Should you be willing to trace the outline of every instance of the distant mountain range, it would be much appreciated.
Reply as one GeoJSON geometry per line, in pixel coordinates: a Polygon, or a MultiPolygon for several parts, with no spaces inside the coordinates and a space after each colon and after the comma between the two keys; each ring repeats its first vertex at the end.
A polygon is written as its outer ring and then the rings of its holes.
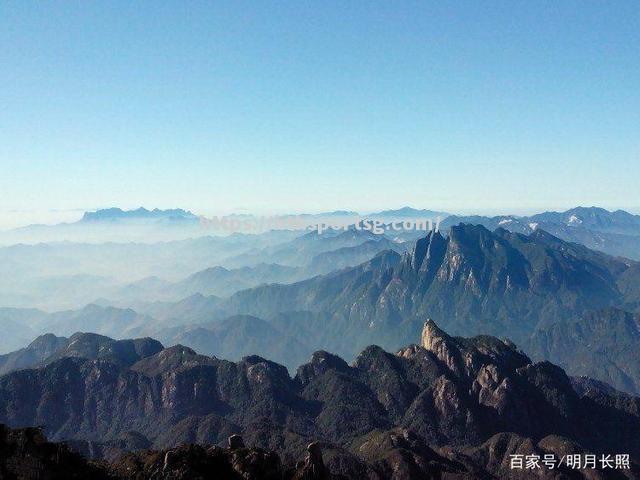
{"type": "Polygon", "coordinates": [[[514,232],[528,234],[538,229],[542,229],[562,239],[573,242],[580,243],[590,248],[614,255],[640,260],[640,215],[634,215],[621,210],[611,212],[601,208],[593,207],[579,207],[563,212],[546,212],[527,217],[505,216],[496,216],[492,217],[478,216],[465,217],[461,216],[450,216],[443,220],[442,227],[445,231],[448,227],[461,223],[481,224],[490,229],[503,228],[514,232]]]}
{"type": "Polygon", "coordinates": [[[343,232],[332,232],[320,235],[316,232],[272,232],[259,235],[237,234],[225,237],[208,237],[155,244],[126,243],[80,244],[66,243],[27,245],[0,248],[0,305],[19,307],[36,307],[48,310],[77,308],[97,300],[117,306],[135,306],[143,302],[177,300],[196,294],[227,296],[237,291],[267,283],[289,283],[362,263],[381,251],[389,249],[405,251],[410,243],[393,242],[384,236],[361,230],[343,232]]]}
{"type": "Polygon", "coordinates": [[[108,242],[137,242],[148,243],[186,239],[205,235],[199,221],[199,217],[188,211],[180,209],[171,209],[165,210],[140,208],[133,210],[123,210],[119,208],[109,208],[84,213],[80,219],[74,222],[49,225],[39,224],[29,225],[6,231],[0,231],[0,245],[30,244],[60,242],[97,243],[108,242]]]}
{"type": "Polygon", "coordinates": [[[406,206],[399,209],[391,210],[386,210],[378,212],[369,213],[361,215],[363,218],[378,219],[387,222],[403,220],[423,219],[421,220],[431,219],[435,222],[438,218],[443,219],[450,216],[450,213],[425,209],[417,209],[406,206]]]}
{"type": "MultiPolygon", "coordinates": [[[[539,228],[565,240],[584,244],[590,248],[614,255],[640,260],[640,215],[634,215],[623,210],[611,211],[596,207],[578,207],[562,212],[545,212],[529,216],[502,215],[496,216],[462,216],[440,211],[405,207],[398,209],[363,214],[351,211],[337,211],[314,214],[283,214],[274,218],[296,220],[296,224],[305,225],[321,222],[342,224],[360,218],[378,221],[389,226],[393,222],[420,220],[441,221],[442,230],[447,231],[449,227],[461,223],[481,224],[492,230],[500,227],[514,232],[528,234],[539,228]]],[[[134,210],[111,208],[88,212],[78,222],[51,226],[35,225],[6,232],[0,232],[0,245],[60,241],[89,242],[127,242],[132,241],[148,243],[192,238],[210,234],[227,235],[231,232],[219,226],[214,228],[209,224],[201,225],[199,216],[189,211],[178,209],[161,210],[157,209],[149,210],[142,207],[134,210]]],[[[259,225],[262,217],[248,214],[220,216],[218,220],[229,220],[229,225],[240,224],[259,225]]],[[[415,240],[427,232],[401,229],[397,232],[387,227],[387,236],[393,240],[415,240]]],[[[262,233],[250,227],[245,233],[262,233]]],[[[298,234],[305,233],[299,229],[298,234]]],[[[270,263],[277,262],[261,260],[270,263]]]]}
{"type": "MultiPolygon", "coordinates": [[[[333,219],[353,219],[357,217],[386,220],[390,221],[396,219],[418,219],[442,217],[448,217],[449,213],[423,209],[417,209],[406,206],[399,209],[368,213],[363,214],[355,211],[340,210],[310,214],[308,213],[275,215],[275,217],[286,218],[296,218],[312,220],[333,219]]],[[[149,210],[141,207],[134,210],[123,210],[119,208],[111,208],[99,210],[92,212],[85,212],[81,221],[106,221],[111,222],[125,220],[196,220],[200,218],[189,211],[181,209],[162,210],[158,209],[149,210]]],[[[246,214],[231,214],[220,218],[230,218],[243,219],[260,218],[256,215],[246,214]]]]}
{"type": "MultiPolygon", "coordinates": [[[[0,339],[0,353],[15,350],[15,345],[23,338],[33,338],[39,334],[47,332],[62,336],[67,336],[79,331],[92,332],[121,338],[133,332],[142,330],[150,324],[157,324],[156,320],[148,316],[139,314],[131,309],[124,309],[90,304],[80,309],[48,313],[35,309],[0,308],[0,319],[4,326],[9,325],[0,339]]],[[[23,347],[29,342],[22,342],[23,347]]]]}
{"type": "Polygon", "coordinates": [[[231,257],[225,260],[225,265],[233,267],[240,267],[264,262],[296,267],[310,266],[314,274],[325,273],[347,266],[353,266],[369,259],[377,253],[386,250],[405,251],[409,245],[403,242],[394,242],[382,234],[375,234],[366,230],[349,229],[345,231],[328,231],[321,234],[316,231],[305,233],[287,242],[231,257]]]}
{"type": "MultiPolygon", "coordinates": [[[[17,228],[14,232],[35,233],[39,230],[48,230],[52,231],[57,228],[69,230],[75,227],[95,227],[102,223],[106,224],[111,227],[134,223],[158,225],[169,225],[173,224],[188,227],[190,223],[196,223],[200,222],[200,216],[188,210],[178,208],[174,209],[147,209],[143,207],[129,210],[113,207],[91,211],[86,211],[78,221],[51,225],[35,224],[17,228]]],[[[407,206],[399,209],[367,213],[361,213],[354,211],[340,210],[310,214],[306,213],[294,214],[280,214],[269,217],[275,219],[297,219],[313,223],[325,220],[329,222],[333,221],[337,222],[362,218],[375,219],[388,222],[394,220],[446,218],[452,214],[444,212],[425,209],[416,209],[407,206]]],[[[221,220],[259,220],[265,218],[259,215],[247,214],[230,214],[217,217],[221,220]]]]}
{"type": "MultiPolygon", "coordinates": [[[[561,212],[549,211],[529,216],[504,215],[498,216],[461,216],[446,212],[427,209],[418,209],[406,206],[398,209],[364,213],[353,211],[340,210],[320,213],[280,214],[276,216],[283,217],[296,217],[313,219],[332,218],[351,218],[358,217],[363,218],[392,220],[413,219],[424,219],[440,217],[444,219],[448,217],[463,218],[494,219],[498,222],[513,220],[525,225],[529,223],[552,224],[588,228],[598,231],[607,231],[611,233],[630,234],[635,235],[640,225],[640,216],[629,213],[623,210],[610,211],[597,207],[577,207],[561,212]]],[[[131,220],[198,220],[199,216],[187,210],[177,208],[164,210],[156,208],[151,210],[142,207],[131,210],[125,210],[115,207],[85,212],[79,222],[113,222],[131,220]]],[[[259,218],[259,216],[250,214],[232,214],[227,217],[244,218],[259,218]]]]}
{"type": "MultiPolygon", "coordinates": [[[[178,447],[185,444],[225,444],[229,436],[240,433],[251,448],[242,450],[253,459],[272,459],[277,478],[303,478],[300,468],[325,472],[325,478],[510,478],[510,454],[631,453],[633,463],[640,457],[640,399],[640,342],[640,263],[633,258],[640,238],[639,216],[595,208],[579,208],[524,217],[445,217],[438,232],[397,232],[387,227],[382,235],[353,227],[325,232],[288,230],[159,241],[150,232],[187,232],[199,223],[196,216],[183,210],[95,211],[73,226],[50,227],[97,233],[97,243],[60,242],[0,247],[0,306],[0,324],[0,421],[12,428],[41,425],[53,441],[65,440],[69,448],[113,462],[92,472],[114,478],[197,476],[190,468],[219,460],[224,468],[237,466],[237,448],[178,447]],[[104,232],[145,233],[148,242],[109,242],[101,236],[104,232]],[[152,448],[162,451],[138,453],[116,460],[124,451],[152,448]]],[[[10,468],[33,468],[34,454],[22,449],[32,441],[46,444],[37,431],[0,428],[0,477],[10,468]]],[[[406,208],[371,215],[381,222],[435,216],[438,212],[406,208]]],[[[61,445],[45,444],[54,454],[37,461],[71,459],[61,445]]],[[[560,469],[540,478],[571,478],[575,472],[560,469]]],[[[339,220],[354,212],[329,212],[339,220]]]]}
{"type": "MultiPolygon", "coordinates": [[[[49,437],[95,455],[108,453],[112,457],[130,448],[172,448],[185,443],[226,445],[228,436],[240,433],[247,445],[276,451],[286,466],[309,460],[308,443],[319,442],[315,448],[329,474],[342,479],[389,478],[510,478],[510,457],[512,453],[564,456],[572,454],[631,454],[628,475],[637,475],[640,452],[640,399],[626,395],[587,378],[569,378],[562,369],[548,362],[535,363],[509,342],[485,336],[471,338],[451,337],[430,320],[423,325],[419,343],[404,347],[394,354],[373,345],[362,351],[351,365],[334,355],[320,350],[290,378],[285,367],[253,355],[235,363],[203,355],[183,346],[163,348],[151,339],[116,341],[79,334],[60,347],[49,362],[0,376],[0,421],[11,427],[41,424],[49,437]]],[[[209,457],[194,446],[188,462],[179,449],[171,454],[163,452],[165,471],[193,467],[209,457]]],[[[152,453],[140,453],[119,463],[135,470],[155,465],[152,453]]],[[[25,456],[16,445],[29,446],[27,437],[8,450],[14,457],[10,468],[26,464],[25,456]]],[[[573,474],[569,468],[559,465],[557,472],[540,471],[541,478],[564,478],[573,474]]],[[[0,441],[9,442],[19,433],[3,432],[0,441]]],[[[42,459],[48,462],[69,457],[61,454],[42,459]]],[[[601,468],[589,474],[608,475],[601,468]]]]}
{"type": "Polygon", "coordinates": [[[188,211],[181,209],[176,209],[162,210],[158,209],[148,210],[142,207],[135,210],[130,210],[126,211],[119,208],[113,208],[98,210],[94,212],[85,212],[80,222],[84,223],[89,222],[106,222],[151,220],[156,221],[183,222],[191,222],[198,221],[198,216],[188,211]]]}
{"type": "Polygon", "coordinates": [[[107,297],[119,288],[146,277],[158,277],[169,283],[179,281],[196,272],[222,263],[227,259],[247,252],[285,243],[299,236],[299,232],[268,232],[262,235],[243,235],[239,234],[222,237],[208,236],[176,241],[155,243],[78,243],[66,242],[29,245],[17,245],[0,248],[0,306],[35,307],[51,310],[77,308],[102,297],[107,297]]]}

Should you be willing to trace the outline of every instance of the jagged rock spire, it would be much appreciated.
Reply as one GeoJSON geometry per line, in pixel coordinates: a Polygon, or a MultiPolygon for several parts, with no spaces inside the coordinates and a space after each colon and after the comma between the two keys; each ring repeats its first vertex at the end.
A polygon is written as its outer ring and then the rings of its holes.
{"type": "Polygon", "coordinates": [[[438,359],[444,363],[449,369],[457,373],[461,373],[463,365],[460,356],[460,352],[456,345],[454,340],[442,330],[438,326],[432,319],[428,319],[424,324],[421,337],[421,346],[426,349],[434,353],[438,359]]]}
{"type": "Polygon", "coordinates": [[[421,338],[421,344],[425,349],[433,351],[437,349],[437,345],[442,342],[444,338],[448,337],[448,335],[438,327],[435,321],[429,318],[424,322],[421,338]]]}

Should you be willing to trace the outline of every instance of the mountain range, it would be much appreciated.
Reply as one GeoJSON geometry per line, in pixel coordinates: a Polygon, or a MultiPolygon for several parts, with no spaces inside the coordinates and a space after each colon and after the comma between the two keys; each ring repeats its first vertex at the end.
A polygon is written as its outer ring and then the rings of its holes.
{"type": "MultiPolygon", "coordinates": [[[[349,223],[358,218],[378,221],[389,225],[393,222],[433,220],[434,224],[439,219],[445,231],[451,226],[461,223],[481,224],[492,230],[501,227],[515,232],[528,234],[537,228],[541,228],[564,240],[581,243],[591,248],[611,254],[640,260],[640,216],[622,210],[610,211],[596,207],[577,207],[561,212],[544,212],[528,216],[509,215],[489,216],[478,215],[466,216],[432,210],[405,207],[395,210],[387,210],[362,214],[350,211],[340,211],[312,214],[285,214],[274,217],[283,220],[294,221],[298,224],[333,223],[349,223]]],[[[135,210],[123,210],[119,208],[109,208],[85,213],[78,222],[48,226],[36,225],[0,233],[0,245],[59,241],[88,242],[93,243],[106,241],[151,243],[160,241],[181,240],[212,234],[217,235],[229,235],[230,231],[201,225],[199,215],[180,209],[161,210],[140,208],[135,210]]],[[[260,225],[261,217],[247,214],[233,215],[218,218],[220,222],[226,218],[232,226],[238,222],[260,225]]],[[[401,229],[397,231],[387,228],[393,239],[415,240],[424,232],[401,229]]],[[[250,230],[244,233],[263,233],[260,231],[250,230]]],[[[301,226],[296,233],[305,233],[301,226]]]]}
{"type": "Polygon", "coordinates": [[[485,216],[474,216],[468,217],[452,215],[444,219],[441,224],[443,229],[459,223],[470,223],[483,225],[492,230],[502,228],[519,233],[529,234],[539,228],[544,230],[564,240],[582,244],[592,249],[602,251],[611,255],[628,257],[633,259],[640,260],[640,215],[634,215],[622,210],[610,211],[596,207],[578,207],[562,212],[545,212],[526,217],[509,215],[489,217],[485,216]]]}
{"type": "Polygon", "coordinates": [[[610,307],[633,307],[638,300],[636,292],[623,286],[637,282],[638,269],[635,262],[602,254],[577,244],[565,242],[539,229],[527,236],[501,229],[492,232],[481,226],[462,224],[451,228],[447,238],[436,231],[417,241],[409,253],[385,252],[358,266],[289,285],[269,285],[241,291],[222,302],[220,309],[229,314],[248,314],[268,319],[278,314],[291,311],[310,311],[328,317],[327,322],[312,332],[344,356],[351,356],[368,343],[377,343],[388,348],[397,348],[416,335],[425,314],[441,319],[444,327],[457,334],[474,333],[501,334],[506,331],[513,340],[523,342],[534,331],[568,319],[582,312],[610,307]]]}
{"type": "Polygon", "coordinates": [[[105,289],[104,296],[107,303],[118,306],[138,305],[142,302],[161,301],[177,301],[195,295],[227,297],[239,291],[265,284],[287,284],[361,264],[381,252],[388,250],[404,252],[410,244],[393,242],[382,236],[373,235],[368,232],[351,231],[335,235],[325,236],[312,232],[278,246],[229,258],[223,262],[227,265],[236,265],[235,269],[217,266],[199,271],[177,282],[164,281],[157,277],[148,277],[133,283],[122,286],[116,289],[105,289]],[[274,263],[257,262],[261,259],[274,263]]]}
{"type": "MultiPolygon", "coordinates": [[[[498,228],[493,232],[480,225],[460,224],[444,232],[433,232],[414,242],[396,243],[385,237],[357,229],[320,235],[315,231],[265,247],[256,259],[272,255],[284,263],[304,265],[261,264],[233,269],[213,266],[173,283],[153,276],[132,284],[103,292],[107,296],[82,309],[49,314],[35,310],[2,309],[0,313],[11,328],[3,340],[3,351],[17,350],[44,332],[66,337],[76,331],[88,331],[119,338],[137,335],[156,337],[169,346],[180,342],[205,353],[237,360],[250,352],[273,358],[293,369],[315,350],[326,349],[350,359],[370,343],[395,350],[417,336],[424,316],[433,316],[455,334],[483,334],[506,335],[536,357],[556,361],[573,374],[587,374],[628,392],[637,392],[640,377],[637,368],[626,360],[635,345],[635,336],[608,342],[605,337],[616,330],[617,324],[601,329],[602,349],[566,348],[560,336],[566,334],[567,325],[598,315],[604,325],[613,320],[605,316],[608,308],[632,313],[640,310],[640,265],[634,261],[607,255],[558,238],[539,228],[527,235],[498,228]],[[608,369],[598,366],[604,354],[611,365],[608,369]],[[335,269],[325,274],[321,265],[335,269]],[[374,257],[351,267],[370,255],[374,257]],[[252,345],[254,352],[242,347],[252,345]]],[[[253,241],[240,237],[232,243],[251,247],[253,241]]]]}
{"type": "Polygon", "coordinates": [[[181,209],[176,209],[162,210],[158,209],[148,210],[143,207],[137,208],[139,209],[126,211],[119,208],[113,208],[98,210],[91,212],[85,212],[79,223],[94,222],[108,222],[131,221],[148,221],[189,222],[198,222],[198,217],[191,212],[181,209]]]}
{"type": "MultiPolygon", "coordinates": [[[[131,332],[140,331],[152,324],[157,324],[156,320],[148,316],[140,314],[131,309],[124,309],[90,304],[80,309],[48,313],[35,309],[0,308],[0,319],[11,328],[4,331],[5,335],[0,340],[0,353],[16,349],[14,345],[24,338],[32,339],[37,335],[47,332],[62,336],[66,336],[78,331],[88,331],[122,338],[131,332]]],[[[25,345],[29,342],[22,342],[20,346],[25,345]]]]}
{"type": "Polygon", "coordinates": [[[194,294],[225,296],[242,289],[266,283],[288,283],[361,263],[383,250],[390,249],[405,251],[409,244],[394,242],[383,236],[364,231],[351,230],[346,232],[333,232],[320,235],[316,232],[303,233],[286,231],[252,235],[238,234],[225,237],[209,237],[152,244],[132,243],[77,244],[65,243],[11,246],[0,249],[0,305],[16,307],[35,307],[51,311],[77,308],[107,298],[113,306],[133,306],[143,302],[178,300],[194,294]]]}
{"type": "MultiPolygon", "coordinates": [[[[332,478],[406,479],[417,478],[515,478],[509,462],[511,453],[563,456],[590,453],[596,455],[626,452],[631,456],[630,469],[613,473],[602,470],[574,472],[559,465],[557,472],[540,471],[541,478],[562,478],[573,475],[601,475],[605,478],[637,478],[640,449],[640,400],[584,377],[570,379],[561,368],[547,362],[534,363],[512,343],[487,336],[467,338],[449,336],[430,320],[424,323],[419,342],[391,353],[373,345],[363,350],[351,364],[325,351],[316,352],[291,378],[283,366],[254,355],[235,363],[203,355],[183,346],[165,348],[150,339],[117,341],[80,334],[60,347],[47,362],[0,376],[0,421],[13,428],[40,424],[48,436],[83,452],[116,457],[130,448],[162,448],[184,453],[183,443],[226,445],[228,437],[239,433],[248,445],[277,452],[284,466],[307,461],[314,450],[332,478]]],[[[3,442],[25,434],[4,430],[3,442]]],[[[242,448],[238,437],[229,446],[242,448]]],[[[180,465],[194,465],[195,458],[180,465]]]]}

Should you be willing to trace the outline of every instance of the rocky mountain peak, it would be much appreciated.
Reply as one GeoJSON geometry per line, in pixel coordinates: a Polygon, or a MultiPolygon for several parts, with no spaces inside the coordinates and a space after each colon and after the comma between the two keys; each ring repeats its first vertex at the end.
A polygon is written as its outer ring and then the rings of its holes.
{"type": "Polygon", "coordinates": [[[562,240],[541,228],[536,228],[529,236],[530,240],[539,242],[547,244],[561,244],[562,240]]]}
{"type": "Polygon", "coordinates": [[[424,324],[421,336],[421,346],[427,350],[433,352],[439,360],[443,362],[449,369],[457,373],[461,373],[462,367],[460,352],[455,344],[455,340],[440,329],[432,319],[428,319],[424,324]]]}
{"type": "Polygon", "coordinates": [[[513,372],[517,369],[531,363],[530,359],[518,349],[513,342],[483,335],[466,339],[464,338],[452,337],[439,328],[433,320],[428,319],[424,324],[421,336],[421,346],[435,355],[452,372],[457,375],[473,378],[482,373],[484,367],[491,367],[494,371],[513,372]]]}
{"type": "Polygon", "coordinates": [[[50,363],[61,358],[74,357],[92,359],[103,359],[122,366],[130,366],[142,359],[153,355],[163,350],[162,344],[156,340],[149,338],[115,340],[105,336],[92,333],[77,332],[69,338],[68,343],[64,342],[63,346],[54,352],[50,357],[46,358],[45,363],[50,363]]]}
{"type": "Polygon", "coordinates": [[[460,224],[452,226],[449,231],[449,238],[453,243],[462,244],[471,244],[480,242],[485,238],[493,236],[492,232],[483,225],[476,225],[465,223],[460,223],[460,224]]]}
{"type": "Polygon", "coordinates": [[[180,345],[177,345],[164,349],[153,355],[142,359],[133,365],[131,369],[149,376],[155,376],[186,369],[201,365],[214,365],[219,361],[214,358],[198,354],[190,348],[180,345]]]}
{"type": "Polygon", "coordinates": [[[55,354],[55,352],[66,347],[70,339],[63,337],[58,337],[49,333],[40,336],[30,343],[27,347],[11,353],[0,355],[0,376],[11,371],[30,367],[38,364],[55,354]]]}
{"type": "Polygon", "coordinates": [[[446,337],[448,337],[448,335],[438,327],[434,320],[428,319],[424,323],[422,332],[421,337],[421,344],[425,349],[433,351],[435,350],[437,344],[442,341],[446,337]]]}
{"type": "Polygon", "coordinates": [[[440,232],[430,231],[425,237],[418,239],[408,257],[410,265],[413,271],[435,271],[441,262],[447,247],[447,241],[440,232]]]}
{"type": "Polygon", "coordinates": [[[301,366],[297,369],[296,378],[302,385],[306,385],[327,371],[332,370],[345,372],[349,370],[348,364],[341,358],[325,351],[316,351],[312,356],[310,362],[301,366]]]}
{"type": "Polygon", "coordinates": [[[68,339],[63,337],[59,337],[51,333],[47,333],[39,336],[30,343],[26,348],[33,349],[46,349],[51,351],[51,353],[59,348],[68,342],[68,339]]]}

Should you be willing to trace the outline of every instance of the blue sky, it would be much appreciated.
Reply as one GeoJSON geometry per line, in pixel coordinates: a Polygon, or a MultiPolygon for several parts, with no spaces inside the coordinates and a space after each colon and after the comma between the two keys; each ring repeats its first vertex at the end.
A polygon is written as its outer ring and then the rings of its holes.
{"type": "Polygon", "coordinates": [[[0,211],[13,218],[31,212],[63,212],[111,206],[182,207],[205,213],[240,211],[316,211],[340,208],[366,210],[407,205],[453,211],[519,211],[587,205],[635,208],[640,206],[640,10],[636,1],[370,2],[240,2],[1,2],[0,8],[0,211]]]}

